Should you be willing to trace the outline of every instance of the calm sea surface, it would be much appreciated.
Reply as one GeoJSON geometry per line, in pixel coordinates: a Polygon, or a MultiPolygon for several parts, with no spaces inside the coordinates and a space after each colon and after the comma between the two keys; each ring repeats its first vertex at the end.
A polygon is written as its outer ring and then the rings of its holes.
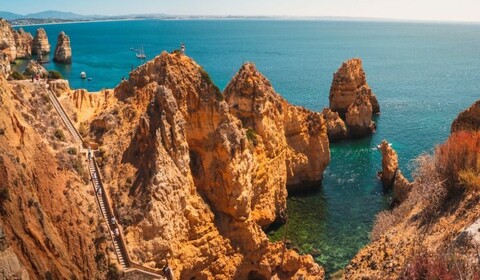
{"type": "MultiPolygon", "coordinates": [[[[187,53],[206,69],[219,87],[223,89],[244,61],[252,61],[265,76],[270,79],[276,90],[292,103],[318,111],[327,106],[332,75],[344,60],[354,57],[362,57],[368,82],[377,95],[381,108],[381,114],[377,120],[378,132],[371,137],[356,141],[349,141],[331,145],[331,163],[325,173],[322,189],[317,192],[289,199],[288,210],[290,218],[288,236],[303,252],[315,253],[315,260],[331,272],[341,269],[368,240],[375,214],[388,206],[390,196],[383,194],[376,173],[381,167],[380,154],[372,148],[384,138],[391,142],[399,155],[402,169],[410,177],[413,159],[422,153],[431,151],[435,144],[442,142],[448,135],[451,122],[459,112],[480,98],[480,25],[458,24],[304,21],[228,20],[174,21],[147,20],[114,22],[49,25],[45,26],[53,51],[58,33],[63,30],[70,36],[73,50],[73,63],[70,67],[48,63],[46,68],[58,70],[69,80],[72,87],[93,90],[114,87],[123,76],[127,77],[132,65],[136,67],[142,63],[130,49],[143,46],[148,60],[165,50],[171,51],[184,42],[187,48],[187,53]],[[82,81],[78,76],[84,70],[93,81],[82,81]]],[[[284,227],[269,234],[273,240],[283,239],[284,227]]],[[[23,28],[33,33],[37,27],[23,28]]]]}

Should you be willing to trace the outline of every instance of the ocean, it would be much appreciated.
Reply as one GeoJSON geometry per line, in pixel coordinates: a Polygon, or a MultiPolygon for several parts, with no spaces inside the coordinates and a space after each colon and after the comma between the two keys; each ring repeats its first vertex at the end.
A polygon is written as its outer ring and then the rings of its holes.
{"type": "MultiPolygon", "coordinates": [[[[345,60],[355,57],[362,58],[368,82],[379,100],[382,114],[376,118],[377,131],[373,136],[358,140],[331,144],[331,162],[325,173],[321,188],[317,191],[290,198],[288,202],[288,237],[302,252],[313,253],[316,261],[325,267],[328,273],[342,269],[348,262],[369,240],[369,235],[376,213],[388,208],[390,195],[383,192],[375,173],[381,169],[381,156],[373,147],[386,138],[398,153],[402,170],[410,179],[415,157],[421,154],[431,152],[435,145],[444,141],[449,134],[451,123],[458,113],[480,98],[480,24],[442,23],[317,21],[270,20],[143,20],[45,25],[53,52],[58,32],[64,31],[71,37],[74,64],[67,66],[50,63],[45,67],[60,71],[69,81],[72,88],[85,88],[92,91],[113,87],[135,67],[142,63],[131,49],[143,47],[149,60],[164,50],[171,51],[179,48],[181,42],[186,44],[186,53],[204,67],[218,86],[223,89],[243,63],[250,60],[271,81],[276,91],[292,103],[318,112],[328,105],[328,96],[333,74],[345,60]],[[86,72],[91,81],[80,80],[81,71],[86,72]]],[[[272,240],[283,240],[285,226],[268,234],[272,240]]],[[[26,26],[25,30],[34,33],[38,26],[26,26]]],[[[20,62],[18,68],[25,67],[20,62]]]]}

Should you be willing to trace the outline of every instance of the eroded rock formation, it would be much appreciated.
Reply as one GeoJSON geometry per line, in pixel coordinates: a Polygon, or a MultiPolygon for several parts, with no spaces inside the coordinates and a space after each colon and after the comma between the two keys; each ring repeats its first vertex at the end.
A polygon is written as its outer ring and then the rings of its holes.
{"type": "Polygon", "coordinates": [[[26,32],[21,28],[14,32],[15,43],[16,45],[16,58],[23,59],[32,57],[31,56],[32,52],[32,48],[33,38],[31,34],[27,32],[26,32]]]}
{"type": "Polygon", "coordinates": [[[16,59],[17,55],[17,53],[15,41],[14,32],[9,23],[4,19],[0,19],[0,49],[1,53],[5,55],[7,58],[9,62],[10,62],[16,59]]]}
{"type": "MultiPolygon", "coordinates": [[[[123,225],[131,256],[137,261],[151,267],[160,267],[166,257],[179,279],[209,279],[214,277],[229,279],[245,279],[249,277],[323,279],[323,271],[310,256],[301,256],[290,250],[283,251],[282,243],[270,243],[262,228],[282,216],[286,206],[287,182],[319,181],[329,159],[328,142],[325,124],[321,115],[290,105],[273,91],[269,82],[250,64],[244,65],[222,95],[202,68],[187,56],[164,53],[132,72],[128,81],[124,81],[114,90],[115,101],[109,102],[102,111],[89,110],[91,122],[105,120],[105,131],[99,136],[92,132],[91,137],[102,143],[100,160],[106,181],[123,225]],[[236,104],[254,104],[253,109],[236,104]]],[[[85,109],[75,106],[79,115],[85,109]]]]}
{"type": "Polygon", "coordinates": [[[48,76],[48,71],[38,62],[34,60],[31,60],[28,64],[24,72],[24,74],[31,77],[36,77],[34,76],[39,75],[40,78],[43,78],[48,76]]]}
{"type": "Polygon", "coordinates": [[[340,118],[339,114],[330,110],[329,108],[325,108],[322,112],[323,118],[325,119],[327,127],[327,131],[328,137],[330,141],[336,141],[346,139],[348,136],[348,131],[344,121],[340,118]]]}
{"type": "Polygon", "coordinates": [[[383,140],[379,147],[379,149],[382,155],[382,170],[379,174],[382,182],[383,187],[386,189],[393,189],[393,204],[395,205],[400,203],[404,201],[407,197],[409,192],[411,191],[412,185],[403,175],[399,169],[398,156],[396,152],[386,140],[383,140]]]}
{"type": "Polygon", "coordinates": [[[33,40],[32,47],[32,54],[37,54],[35,55],[44,54],[49,54],[50,52],[50,46],[47,35],[46,31],[42,28],[38,28],[36,32],[36,35],[33,40]]]}
{"type": "Polygon", "coordinates": [[[459,114],[453,122],[451,126],[451,133],[463,130],[472,130],[476,131],[480,130],[480,100],[473,104],[467,109],[459,114]]]}
{"type": "Polygon", "coordinates": [[[70,43],[70,38],[62,31],[58,36],[53,60],[58,63],[71,64],[72,58],[72,53],[70,43]]]}
{"type": "Polygon", "coordinates": [[[84,178],[83,159],[79,154],[79,150],[63,127],[62,121],[49,102],[44,85],[11,81],[9,84],[0,75],[0,191],[1,195],[0,202],[0,270],[7,279],[90,279],[105,279],[108,263],[115,263],[115,255],[107,249],[107,232],[102,228],[101,217],[97,211],[88,180],[84,178]]]}
{"type": "Polygon", "coordinates": [[[330,110],[338,113],[341,118],[345,121],[350,137],[362,137],[375,131],[375,126],[371,116],[380,112],[379,104],[375,95],[369,86],[366,81],[366,76],[362,66],[362,61],[359,59],[352,59],[343,63],[334,75],[329,97],[330,103],[330,110]]]}

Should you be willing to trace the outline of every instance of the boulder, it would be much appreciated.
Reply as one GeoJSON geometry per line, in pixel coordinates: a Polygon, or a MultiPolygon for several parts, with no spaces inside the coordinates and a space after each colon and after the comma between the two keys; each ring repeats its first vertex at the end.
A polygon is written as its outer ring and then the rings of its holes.
{"type": "Polygon", "coordinates": [[[62,31],[58,36],[53,60],[56,62],[66,64],[71,64],[72,58],[72,54],[70,42],[70,38],[62,31]]]}
{"type": "Polygon", "coordinates": [[[41,64],[34,60],[31,60],[27,66],[23,74],[32,77],[36,77],[34,76],[38,75],[42,78],[44,78],[48,76],[48,72],[41,64]]]}

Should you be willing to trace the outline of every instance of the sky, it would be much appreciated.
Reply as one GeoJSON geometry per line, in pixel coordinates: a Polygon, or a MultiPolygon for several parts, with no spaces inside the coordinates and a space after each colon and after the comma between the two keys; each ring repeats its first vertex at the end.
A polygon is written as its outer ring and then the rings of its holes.
{"type": "Polygon", "coordinates": [[[262,15],[271,16],[316,17],[330,16],[337,17],[362,17],[419,20],[460,21],[471,21],[480,22],[480,0],[343,0],[212,0],[95,0],[0,0],[0,10],[23,14],[32,13],[47,10],[56,10],[76,13],[86,15],[118,15],[142,13],[163,13],[173,15],[240,15],[255,16],[262,15]]]}

